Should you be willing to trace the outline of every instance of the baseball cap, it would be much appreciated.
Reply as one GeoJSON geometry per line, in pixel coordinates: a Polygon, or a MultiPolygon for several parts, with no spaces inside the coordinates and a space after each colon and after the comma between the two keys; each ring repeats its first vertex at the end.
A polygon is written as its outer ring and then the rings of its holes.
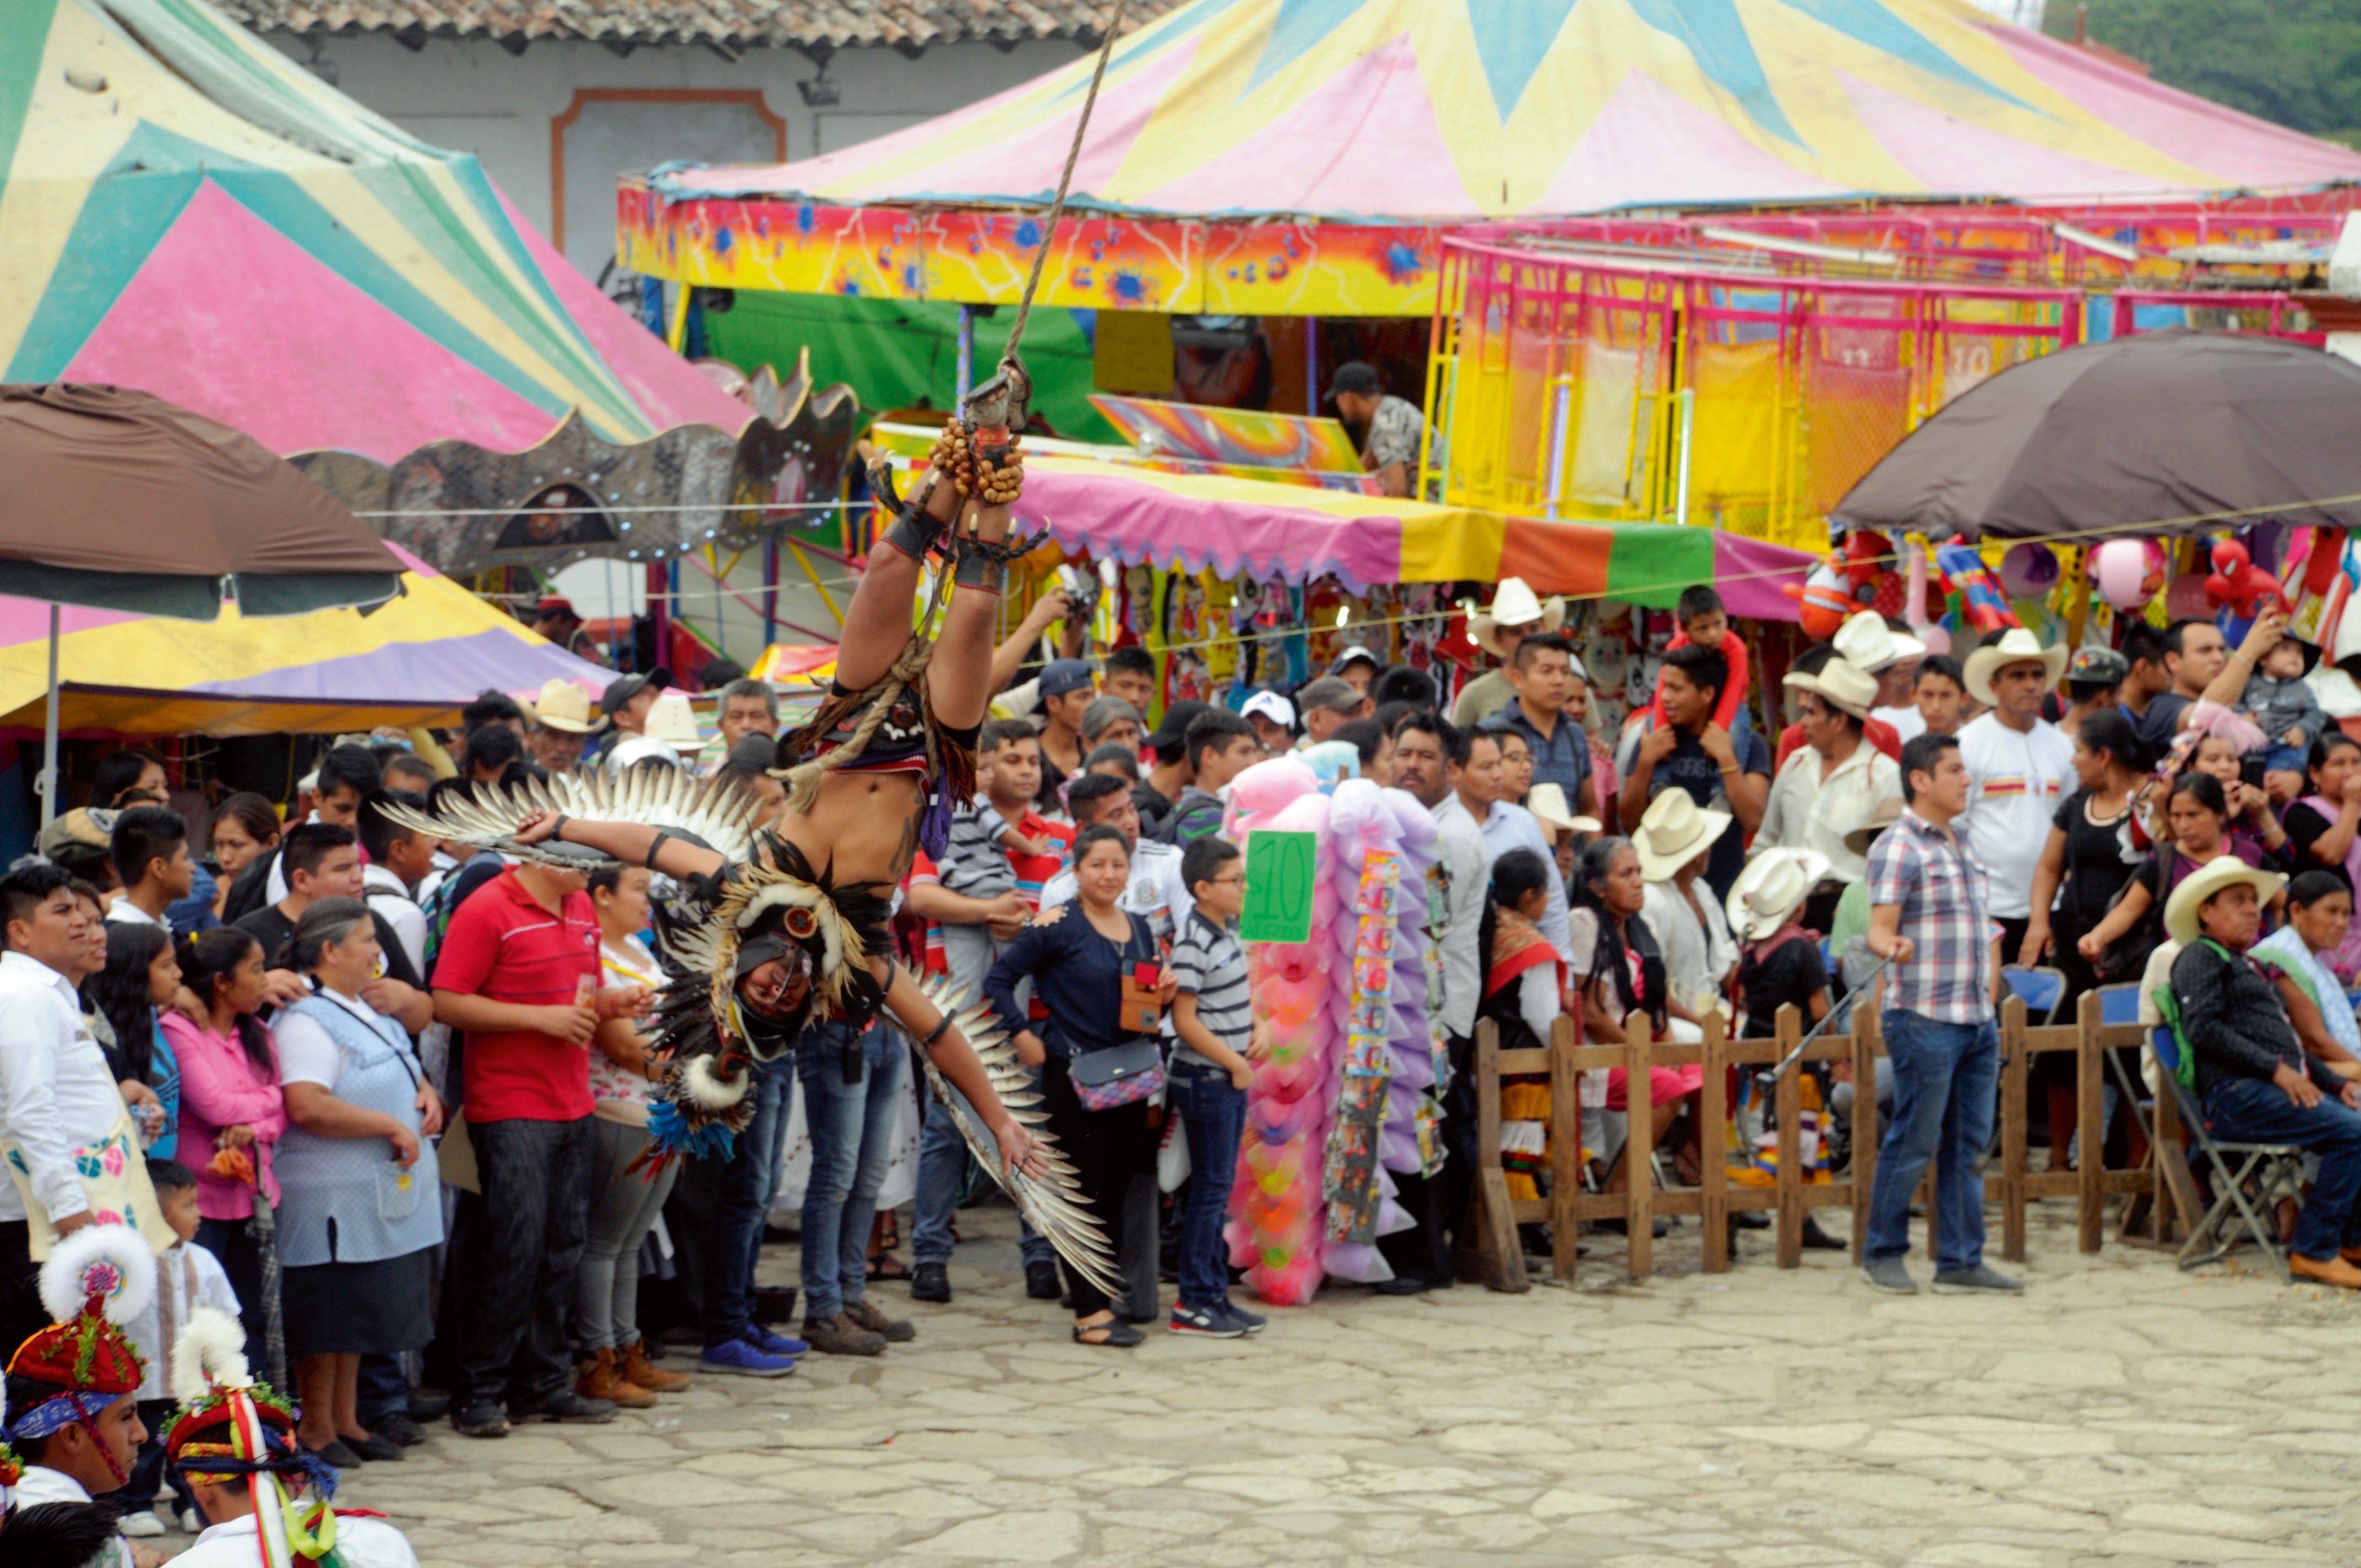
{"type": "Polygon", "coordinates": [[[1246,699],[1241,707],[1242,714],[1249,718],[1258,715],[1268,718],[1284,728],[1292,729],[1296,717],[1294,707],[1286,696],[1276,691],[1266,689],[1256,692],[1246,699]]]}
{"type": "Polygon", "coordinates": [[[2096,647],[2085,647],[2076,651],[2070,661],[2066,675],[2069,681],[2118,684],[2128,677],[2129,662],[2120,653],[2111,649],[2096,647]]]}
{"type": "Polygon", "coordinates": [[[1145,744],[1159,751],[1180,748],[1190,725],[1198,716],[1212,710],[1211,704],[1192,699],[1186,699],[1168,704],[1158,729],[1146,739],[1145,744]]]}
{"type": "Polygon", "coordinates": [[[1038,681],[1038,695],[1043,700],[1080,690],[1092,689],[1095,684],[1092,668],[1088,663],[1076,659],[1057,659],[1046,664],[1038,681]]]}
{"type": "Polygon", "coordinates": [[[1375,368],[1367,362],[1356,360],[1342,364],[1335,371],[1325,397],[1331,401],[1340,393],[1376,395],[1382,393],[1383,384],[1375,368]]]}
{"type": "Polygon", "coordinates": [[[1348,714],[1356,713],[1367,697],[1341,677],[1329,675],[1309,682],[1295,693],[1295,703],[1299,711],[1307,713],[1316,708],[1348,714]]]}
{"type": "Polygon", "coordinates": [[[624,674],[608,685],[601,696],[602,716],[599,728],[605,728],[611,723],[612,715],[643,691],[653,686],[660,691],[672,684],[672,674],[668,668],[660,666],[652,671],[624,674]]]}
{"type": "Polygon", "coordinates": [[[1374,669],[1383,669],[1384,662],[1374,651],[1363,645],[1354,644],[1341,651],[1332,662],[1329,674],[1340,675],[1348,665],[1357,663],[1365,663],[1374,669]]]}
{"type": "Polygon", "coordinates": [[[53,819],[38,835],[38,847],[41,855],[54,861],[69,862],[77,871],[104,858],[110,846],[113,828],[118,813],[108,808],[74,808],[53,819]]]}

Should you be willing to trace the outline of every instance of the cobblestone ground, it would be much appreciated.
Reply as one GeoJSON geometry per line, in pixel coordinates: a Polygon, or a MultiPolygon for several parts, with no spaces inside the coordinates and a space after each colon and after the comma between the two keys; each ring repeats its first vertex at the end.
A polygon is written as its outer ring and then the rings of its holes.
{"type": "MultiPolygon", "coordinates": [[[[1658,1246],[1669,1275],[1621,1282],[1620,1244],[1599,1237],[1578,1285],[1505,1297],[1468,1287],[1410,1300],[1335,1286],[1251,1342],[1197,1342],[1162,1332],[1129,1354],[1071,1345],[1055,1305],[1024,1301],[1007,1212],[970,1211],[950,1307],[909,1306],[899,1285],[879,1298],[917,1321],[919,1339],[875,1359],[812,1358],[785,1381],[705,1378],[688,1394],[598,1428],[527,1427],[502,1442],[468,1442],[445,1428],[408,1459],[351,1475],[345,1499],[391,1514],[429,1566],[1016,1563],[1249,1565],[1292,1563],[1768,1568],[1867,1563],[1986,1568],[2361,1563],[2360,1301],[2235,1266],[2186,1276],[2156,1253],[2113,1245],[2092,1259],[2076,1255],[2068,1204],[2037,1212],[2021,1300],[1878,1297],[1833,1253],[1780,1273],[1760,1232],[1746,1235],[1741,1266],[1718,1277],[1697,1273],[1694,1221],[1658,1246]]],[[[791,1247],[773,1249],[763,1277],[792,1278],[791,1247]]]]}

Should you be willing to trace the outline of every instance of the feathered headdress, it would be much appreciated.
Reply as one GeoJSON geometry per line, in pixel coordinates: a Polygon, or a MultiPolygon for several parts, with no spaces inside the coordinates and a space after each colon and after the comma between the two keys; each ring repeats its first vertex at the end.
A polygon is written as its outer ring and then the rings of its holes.
{"type": "Polygon", "coordinates": [[[39,1273],[39,1297],[54,1321],[18,1346],[6,1369],[11,1376],[56,1387],[56,1395],[13,1413],[5,1435],[19,1439],[43,1438],[77,1421],[93,1420],[112,1400],[137,1390],[145,1367],[132,1342],[118,1325],[136,1317],[154,1299],[157,1268],[146,1240],[128,1225],[87,1225],[59,1241],[39,1273]]]}
{"type": "Polygon", "coordinates": [[[304,1450],[296,1437],[297,1410],[282,1395],[253,1379],[244,1350],[245,1332],[236,1319],[217,1308],[199,1306],[173,1340],[171,1395],[181,1403],[166,1422],[162,1438],[167,1456],[189,1481],[225,1487],[245,1481],[252,1490],[261,1533],[273,1563],[320,1558],[334,1547],[335,1516],[326,1504],[338,1484],[335,1468],[304,1450]],[[290,1504],[280,1481],[298,1475],[314,1487],[314,1499],[307,1505],[290,1504]]]}

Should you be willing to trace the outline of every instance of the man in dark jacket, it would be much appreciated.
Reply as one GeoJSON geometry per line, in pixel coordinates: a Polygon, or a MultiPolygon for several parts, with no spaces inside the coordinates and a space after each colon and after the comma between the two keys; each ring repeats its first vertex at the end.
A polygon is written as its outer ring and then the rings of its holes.
{"type": "Polygon", "coordinates": [[[2300,1216],[2287,1263],[2294,1275],[2345,1288],[2361,1288],[2361,1083],[2347,1082],[2303,1050],[2270,979],[2246,953],[2259,936],[2260,901],[2277,893],[2286,879],[2224,854],[2183,881],[2167,904],[2167,934],[2186,945],[2172,967],[2172,989],[2194,1064],[2209,1130],[2222,1139],[2298,1146],[2317,1154],[2322,1161],[2314,1190],[2300,1216]]]}

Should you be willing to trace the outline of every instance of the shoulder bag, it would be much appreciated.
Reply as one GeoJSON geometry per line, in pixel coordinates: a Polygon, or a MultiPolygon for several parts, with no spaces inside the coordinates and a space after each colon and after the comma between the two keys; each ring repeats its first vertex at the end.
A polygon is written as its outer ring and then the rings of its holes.
{"type": "Polygon", "coordinates": [[[1103,1111],[1149,1099],[1162,1092],[1166,1083],[1163,1059],[1156,1032],[1160,1007],[1156,992],[1159,964],[1151,940],[1143,942],[1144,921],[1129,915],[1130,936],[1123,951],[1118,1036],[1118,1043],[1073,1056],[1068,1072],[1078,1099],[1088,1110],[1103,1111]]]}

